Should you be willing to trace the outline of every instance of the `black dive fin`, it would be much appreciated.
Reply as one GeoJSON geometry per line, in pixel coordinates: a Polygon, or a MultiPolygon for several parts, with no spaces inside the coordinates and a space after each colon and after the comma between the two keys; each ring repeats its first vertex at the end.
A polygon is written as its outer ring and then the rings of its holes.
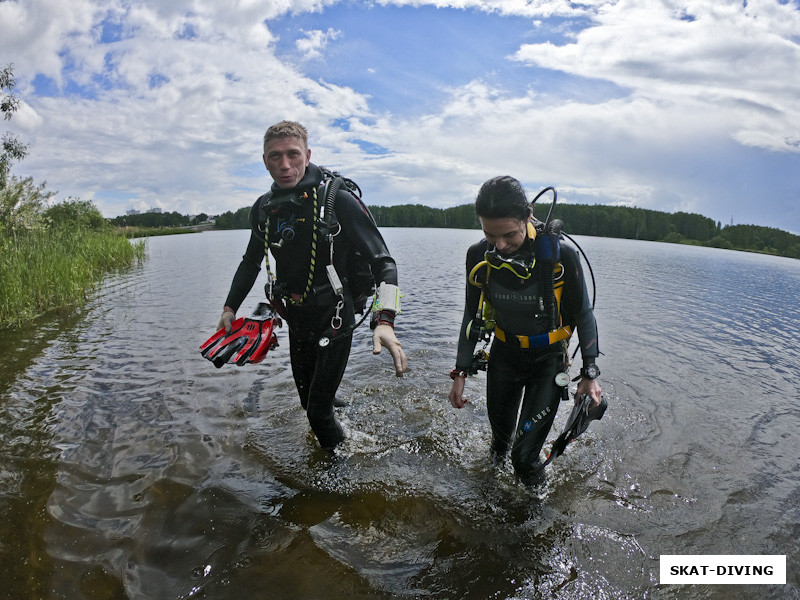
{"type": "Polygon", "coordinates": [[[607,401],[601,397],[601,403],[597,406],[590,408],[592,401],[592,397],[585,393],[575,405],[568,419],[563,431],[554,442],[549,455],[544,465],[548,464],[555,458],[563,454],[568,444],[585,432],[592,420],[601,420],[607,408],[607,401]]]}

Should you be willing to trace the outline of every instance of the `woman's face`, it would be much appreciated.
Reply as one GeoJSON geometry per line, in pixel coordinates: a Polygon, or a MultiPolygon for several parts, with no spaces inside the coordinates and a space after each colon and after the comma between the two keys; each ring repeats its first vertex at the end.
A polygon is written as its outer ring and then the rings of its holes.
{"type": "Polygon", "coordinates": [[[520,249],[527,236],[526,221],[521,220],[514,218],[490,218],[478,217],[486,239],[489,244],[494,246],[501,255],[510,255],[520,249]]]}

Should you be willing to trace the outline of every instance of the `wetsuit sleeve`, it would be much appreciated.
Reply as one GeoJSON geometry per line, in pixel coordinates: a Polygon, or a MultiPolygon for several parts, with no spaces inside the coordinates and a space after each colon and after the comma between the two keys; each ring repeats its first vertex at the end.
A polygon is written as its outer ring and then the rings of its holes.
{"type": "Polygon", "coordinates": [[[396,264],[389,251],[387,246],[378,229],[364,205],[350,193],[344,190],[340,190],[337,196],[335,208],[337,218],[342,227],[342,231],[354,249],[360,252],[369,261],[376,284],[383,282],[398,286],[398,274],[396,264]]]}
{"type": "Polygon", "coordinates": [[[565,323],[577,328],[580,348],[584,363],[593,362],[599,353],[598,333],[596,321],[589,298],[583,271],[577,252],[572,246],[562,243],[561,248],[561,261],[565,271],[565,286],[562,304],[562,315],[565,323]]]}
{"type": "Polygon", "coordinates": [[[468,249],[466,261],[466,272],[467,276],[465,298],[465,306],[459,336],[455,369],[467,371],[471,366],[475,346],[477,342],[469,340],[467,336],[467,328],[470,322],[474,319],[477,312],[480,299],[481,289],[469,283],[469,274],[476,264],[482,259],[486,249],[484,240],[472,246],[468,249]]]}
{"type": "Polygon", "coordinates": [[[250,238],[245,252],[234,276],[225,304],[237,312],[242,303],[254,285],[261,268],[261,263],[264,258],[264,242],[258,238],[251,232],[250,238]]]}

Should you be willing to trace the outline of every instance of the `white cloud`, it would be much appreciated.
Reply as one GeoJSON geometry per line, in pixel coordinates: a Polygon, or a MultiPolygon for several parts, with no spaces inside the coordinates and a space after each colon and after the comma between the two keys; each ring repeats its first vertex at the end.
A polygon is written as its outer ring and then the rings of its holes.
{"type": "Polygon", "coordinates": [[[605,4],[605,0],[587,0],[577,3],[566,0],[424,0],[379,0],[378,4],[385,5],[421,7],[426,6],[435,6],[439,8],[450,8],[464,10],[476,10],[488,13],[494,13],[507,16],[520,16],[534,18],[560,16],[580,16],[597,6],[605,4]]]}
{"type": "Polygon", "coordinates": [[[786,141],[800,139],[800,80],[787,74],[800,72],[800,47],[790,37],[800,35],[800,13],[792,6],[764,0],[742,4],[710,0],[679,3],[638,0],[612,3],[597,13],[595,25],[579,33],[574,43],[558,46],[551,43],[528,44],[521,47],[514,58],[529,64],[586,77],[600,78],[633,90],[634,94],[656,102],[683,108],[717,122],[738,140],[774,150],[798,150],[786,141]]]}
{"type": "MultiPolygon", "coordinates": [[[[278,12],[269,2],[251,3],[249,15],[203,10],[188,1],[184,6],[139,3],[112,13],[125,26],[121,42],[98,44],[100,23],[107,12],[84,10],[85,19],[73,18],[62,24],[41,16],[39,9],[49,8],[49,2],[38,0],[24,18],[28,31],[47,30],[51,43],[46,52],[31,54],[13,52],[19,37],[2,50],[11,49],[21,96],[32,98],[26,106],[27,118],[15,119],[13,124],[31,144],[31,153],[23,167],[38,173],[63,194],[88,198],[105,189],[135,196],[140,203],[186,212],[233,210],[252,201],[255,186],[263,187],[265,179],[238,181],[231,175],[244,165],[260,161],[260,140],[267,125],[285,117],[303,120],[312,131],[324,129],[332,119],[365,114],[366,100],[352,90],[310,80],[274,57],[273,37],[263,19],[278,12]],[[88,98],[72,95],[33,98],[32,72],[51,76],[63,87],[65,77],[90,88],[88,98]],[[96,83],[101,74],[110,83],[96,83]],[[191,31],[191,40],[178,37],[191,31]],[[64,62],[75,62],[75,72],[64,62]],[[180,12],[190,6],[192,13],[180,12]]],[[[106,214],[120,214],[127,206],[104,206],[106,214]]],[[[7,2],[0,4],[0,10],[18,13],[17,6],[7,2]]]]}
{"type": "Polygon", "coordinates": [[[16,69],[18,78],[24,73],[36,72],[48,76],[60,84],[63,64],[63,60],[60,54],[64,40],[69,36],[75,44],[83,44],[87,47],[92,34],[91,29],[100,11],[92,0],[77,0],[67,3],[56,0],[38,0],[34,2],[17,2],[7,1],[0,3],[0,48],[4,61],[13,62],[16,69]]]}
{"type": "Polygon", "coordinates": [[[303,31],[306,37],[296,40],[296,46],[303,56],[305,60],[309,60],[319,58],[330,42],[340,37],[341,32],[330,28],[325,32],[319,30],[303,31]]]}
{"type": "MultiPolygon", "coordinates": [[[[193,0],[166,3],[126,0],[89,1],[30,0],[0,2],[0,56],[14,65],[24,106],[11,124],[32,147],[23,169],[65,194],[91,199],[118,195],[132,200],[97,201],[106,215],[120,214],[130,207],[214,213],[246,206],[268,182],[259,158],[264,127],[283,118],[301,119],[310,130],[313,160],[345,171],[359,182],[372,203],[419,202],[438,207],[469,202],[482,180],[502,172],[522,178],[530,189],[556,184],[562,196],[673,210],[704,210],[702,202],[725,191],[697,191],[703,168],[724,172],[725,164],[713,156],[738,144],[800,156],[800,83],[795,76],[800,70],[800,10],[776,0],[750,0],[746,3],[714,0],[631,0],[451,2],[397,1],[391,5],[453,7],[481,12],[490,28],[493,15],[523,15],[540,41],[553,15],[561,16],[551,38],[560,42],[520,43],[513,59],[530,67],[531,85],[505,89],[476,72],[474,80],[452,89],[441,105],[415,117],[375,112],[369,89],[357,89],[306,75],[276,54],[278,41],[270,26],[273,18],[321,10],[338,3],[333,0],[242,0],[225,6],[193,0]],[[575,76],[576,86],[592,86],[591,80],[616,84],[618,92],[582,101],[535,83],[556,72],[575,76]],[[34,94],[33,77],[38,74],[48,77],[63,91],[50,97],[34,94]],[[388,148],[386,155],[366,155],[356,139],[388,148]],[[100,44],[104,25],[118,27],[119,40],[100,44]],[[349,128],[333,127],[333,122],[348,122],[349,128]]],[[[330,42],[359,35],[356,12],[353,28],[306,29],[295,46],[308,59],[321,57],[330,42]]],[[[424,73],[427,65],[407,65],[424,73]]]]}

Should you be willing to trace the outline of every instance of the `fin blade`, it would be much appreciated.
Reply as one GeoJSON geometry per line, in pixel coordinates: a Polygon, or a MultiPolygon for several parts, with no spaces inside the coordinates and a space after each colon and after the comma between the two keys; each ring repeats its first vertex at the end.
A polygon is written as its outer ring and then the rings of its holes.
{"type": "MultiPolygon", "coordinates": [[[[243,327],[245,318],[238,318],[231,325],[231,331],[227,333],[223,327],[214,334],[200,346],[201,355],[205,358],[217,364],[222,353],[226,351],[231,343],[238,339],[241,335],[241,328],[243,327]]],[[[227,361],[226,358],[221,364],[227,361]]]]}
{"type": "Polygon", "coordinates": [[[274,332],[274,320],[270,319],[263,322],[261,327],[259,344],[255,347],[248,360],[251,363],[258,363],[264,360],[269,350],[270,350],[278,345],[276,334],[274,332]]]}

